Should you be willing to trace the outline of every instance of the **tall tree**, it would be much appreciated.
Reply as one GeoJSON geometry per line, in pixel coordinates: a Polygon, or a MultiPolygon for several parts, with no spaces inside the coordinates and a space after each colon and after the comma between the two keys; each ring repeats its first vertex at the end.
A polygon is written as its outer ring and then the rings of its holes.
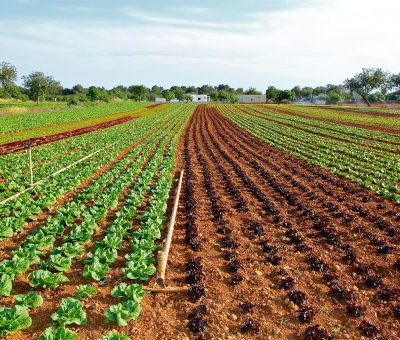
{"type": "Polygon", "coordinates": [[[278,95],[279,91],[276,87],[272,86],[269,86],[266,91],[266,97],[268,101],[276,101],[276,99],[278,95]]]}
{"type": "Polygon", "coordinates": [[[400,90],[400,73],[398,74],[394,74],[390,76],[390,88],[397,90],[400,90]]]}
{"type": "Polygon", "coordinates": [[[87,97],[92,101],[101,101],[108,102],[109,98],[109,95],[106,89],[102,87],[90,86],[87,93],[87,97]]]}
{"type": "Polygon", "coordinates": [[[17,72],[16,67],[10,64],[5,62],[1,62],[0,65],[0,83],[6,92],[6,93],[10,93],[13,86],[15,86],[15,82],[17,79],[17,72]]]}
{"type": "Polygon", "coordinates": [[[86,91],[86,90],[81,84],[77,84],[73,86],[72,89],[73,94],[77,94],[76,95],[80,94],[84,94],[86,91]]]}
{"type": "Polygon", "coordinates": [[[227,100],[232,104],[234,104],[239,102],[239,98],[236,94],[232,93],[228,93],[227,100]]]}
{"type": "Polygon", "coordinates": [[[229,100],[229,93],[225,91],[218,91],[218,93],[217,97],[219,101],[226,102],[229,100]]]}
{"type": "Polygon", "coordinates": [[[129,90],[132,94],[135,99],[136,100],[140,102],[143,100],[148,92],[148,89],[143,85],[135,85],[129,87],[129,90]]]}
{"type": "Polygon", "coordinates": [[[185,96],[185,91],[184,89],[180,87],[176,87],[173,91],[174,94],[176,99],[178,99],[180,101],[184,101],[186,97],[185,96]]]}
{"type": "Polygon", "coordinates": [[[283,103],[292,101],[293,100],[295,96],[293,92],[289,90],[280,90],[277,95],[276,99],[279,103],[283,103]]]}
{"type": "Polygon", "coordinates": [[[302,97],[302,92],[300,86],[295,86],[291,91],[293,92],[296,98],[301,99],[302,97]]]}
{"type": "Polygon", "coordinates": [[[253,87],[250,87],[250,88],[246,90],[244,94],[249,95],[261,95],[261,92],[257,91],[257,89],[253,87]]]}
{"type": "Polygon", "coordinates": [[[303,87],[301,90],[301,96],[302,98],[306,98],[312,96],[313,94],[313,88],[311,87],[303,87]]]}
{"type": "Polygon", "coordinates": [[[327,92],[327,88],[323,86],[319,86],[313,89],[313,95],[317,96],[321,94],[325,94],[327,92]]]}
{"type": "Polygon", "coordinates": [[[173,91],[167,90],[163,90],[161,93],[162,97],[166,99],[168,102],[175,98],[175,95],[173,91]]]}
{"type": "Polygon", "coordinates": [[[204,85],[198,88],[198,94],[207,94],[209,95],[214,92],[214,90],[213,86],[209,85],[204,85]]]}
{"type": "Polygon", "coordinates": [[[363,68],[361,72],[357,74],[353,77],[345,80],[344,85],[349,91],[357,93],[369,107],[371,104],[368,98],[372,91],[384,88],[388,81],[388,73],[383,71],[381,68],[373,69],[367,69],[363,68]]]}
{"type": "Polygon", "coordinates": [[[154,85],[153,87],[152,85],[151,92],[156,95],[161,95],[162,90],[163,92],[163,88],[162,86],[154,85]]]}
{"type": "Polygon", "coordinates": [[[194,86],[191,86],[187,87],[185,92],[189,94],[197,94],[198,92],[198,88],[194,86]]]}
{"type": "Polygon", "coordinates": [[[32,99],[34,99],[37,103],[38,106],[41,98],[46,99],[47,95],[56,94],[60,93],[62,88],[59,82],[53,79],[53,77],[45,75],[43,72],[33,72],[29,75],[23,77],[23,83],[25,88],[27,88],[30,95],[32,99]]]}

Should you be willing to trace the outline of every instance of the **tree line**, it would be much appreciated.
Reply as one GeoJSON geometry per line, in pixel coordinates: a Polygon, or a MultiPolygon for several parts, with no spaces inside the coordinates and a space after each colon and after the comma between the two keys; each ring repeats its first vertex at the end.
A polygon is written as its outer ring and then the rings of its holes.
{"type": "MultiPolygon", "coordinates": [[[[160,96],[166,100],[191,101],[191,94],[204,94],[210,96],[212,101],[218,101],[230,103],[235,103],[239,101],[239,95],[262,95],[260,91],[252,87],[248,89],[234,88],[225,83],[217,86],[207,85],[197,86],[174,86],[167,88],[156,85],[149,88],[143,85],[124,86],[120,85],[108,90],[103,87],[91,86],[87,88],[79,84],[69,88],[63,88],[60,83],[52,77],[41,72],[33,72],[26,76],[21,76],[22,86],[17,85],[18,73],[16,67],[6,62],[0,62],[0,98],[10,98],[20,100],[35,100],[39,106],[41,100],[58,101],[66,101],[71,105],[85,104],[92,102],[108,102],[112,100],[125,100],[130,99],[138,101],[153,101],[160,96]]],[[[390,74],[377,67],[376,69],[365,69],[351,78],[347,79],[340,85],[329,84],[325,86],[311,87],[304,87],[296,86],[291,89],[279,89],[273,86],[267,88],[265,93],[267,102],[282,103],[295,101],[317,102],[321,101],[331,104],[354,100],[363,100],[367,105],[388,100],[395,100],[400,101],[400,74],[390,74]]]]}
{"type": "Polygon", "coordinates": [[[302,100],[312,102],[324,101],[328,104],[337,104],[345,101],[362,100],[369,106],[373,103],[381,103],[387,100],[397,101],[400,102],[400,74],[391,74],[382,70],[381,68],[363,68],[362,71],[351,78],[346,79],[341,85],[336,85],[330,84],[313,88],[307,87],[300,88],[298,85],[290,90],[280,90],[273,86],[267,87],[266,96],[268,101],[281,103],[288,102],[295,100],[302,100]]]}

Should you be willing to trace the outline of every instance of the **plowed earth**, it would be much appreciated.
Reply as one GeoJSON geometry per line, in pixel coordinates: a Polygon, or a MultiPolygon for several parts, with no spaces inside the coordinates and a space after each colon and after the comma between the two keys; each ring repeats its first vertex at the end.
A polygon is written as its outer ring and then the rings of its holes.
{"type": "Polygon", "coordinates": [[[318,324],[336,339],[363,339],[359,326],[364,319],[376,326],[376,334],[392,339],[400,337],[400,324],[392,310],[398,304],[399,270],[392,267],[398,257],[400,209],[391,202],[353,184],[264,143],[223,117],[216,109],[200,105],[187,125],[180,148],[182,153],[177,165],[184,167],[186,173],[167,273],[169,286],[204,285],[206,295],[195,301],[184,293],[147,295],[143,301],[141,319],[120,330],[136,339],[303,339],[306,328],[318,324]],[[189,313],[203,303],[208,311],[197,322],[205,320],[207,324],[203,332],[195,333],[188,329],[189,313]],[[201,266],[197,266],[197,277],[190,276],[187,269],[190,260],[193,256],[200,259],[201,266]],[[308,306],[316,315],[308,322],[302,321],[299,310],[308,306]],[[363,316],[350,316],[347,308],[362,305],[363,316]],[[241,329],[249,318],[260,327],[241,329]],[[255,305],[245,313],[238,305],[247,302],[255,305]]]}

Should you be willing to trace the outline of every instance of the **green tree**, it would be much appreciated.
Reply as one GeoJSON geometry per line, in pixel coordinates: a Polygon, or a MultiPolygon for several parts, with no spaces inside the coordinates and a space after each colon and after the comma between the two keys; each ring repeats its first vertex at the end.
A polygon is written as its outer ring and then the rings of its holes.
{"type": "Polygon", "coordinates": [[[45,75],[43,72],[33,72],[29,75],[23,77],[23,82],[25,89],[26,87],[31,98],[37,102],[38,106],[41,98],[47,99],[45,98],[50,95],[55,95],[60,93],[62,88],[59,82],[53,79],[53,77],[45,75]]]}
{"type": "Polygon", "coordinates": [[[185,101],[190,102],[192,99],[191,95],[189,94],[185,94],[184,99],[185,101]]]}
{"type": "Polygon", "coordinates": [[[368,98],[369,102],[374,103],[383,103],[385,100],[385,96],[382,92],[378,91],[373,93],[372,93],[368,95],[368,98]]]}
{"type": "Polygon", "coordinates": [[[227,102],[229,98],[229,93],[225,91],[218,91],[217,97],[219,101],[223,102],[227,102]]]}
{"type": "Polygon", "coordinates": [[[280,103],[286,103],[292,101],[295,97],[294,93],[290,90],[280,90],[278,93],[276,100],[280,103]]]}
{"type": "Polygon", "coordinates": [[[185,92],[188,94],[198,94],[198,88],[194,86],[190,86],[188,87],[187,87],[185,92]]]}
{"type": "Polygon", "coordinates": [[[128,88],[122,85],[118,85],[120,86],[114,87],[111,91],[111,93],[114,97],[125,100],[128,99],[129,95],[129,91],[128,88]]]}
{"type": "Polygon", "coordinates": [[[268,101],[272,101],[272,102],[276,101],[276,99],[279,93],[279,91],[276,87],[272,86],[269,86],[266,91],[266,97],[268,101]]]}
{"type": "Polygon", "coordinates": [[[253,87],[250,87],[250,88],[246,90],[244,94],[247,95],[261,95],[261,92],[257,91],[257,89],[253,87]]]}
{"type": "Polygon", "coordinates": [[[295,86],[291,91],[293,92],[296,98],[301,99],[302,97],[302,92],[300,86],[295,86]]]}
{"type": "Polygon", "coordinates": [[[212,93],[216,91],[214,90],[213,86],[209,85],[204,85],[198,88],[198,94],[206,94],[210,95],[212,93]]]}
{"type": "Polygon", "coordinates": [[[72,89],[73,94],[78,95],[85,94],[86,90],[81,84],[77,84],[73,86],[72,89]]]}
{"type": "Polygon", "coordinates": [[[174,94],[176,99],[180,101],[184,101],[186,96],[185,90],[184,89],[180,87],[176,87],[173,91],[174,94]]]}
{"type": "Polygon", "coordinates": [[[353,77],[345,80],[344,85],[347,89],[353,93],[357,93],[369,107],[371,104],[368,98],[369,94],[374,90],[383,89],[387,85],[388,81],[388,74],[379,68],[375,69],[367,69],[363,68],[361,72],[357,74],[353,77]]]}
{"type": "Polygon", "coordinates": [[[108,102],[109,100],[109,95],[107,91],[103,88],[98,87],[94,86],[90,86],[87,93],[87,97],[93,102],[97,101],[101,101],[108,102]]]}
{"type": "Polygon", "coordinates": [[[324,86],[319,86],[313,89],[313,95],[318,96],[321,94],[323,94],[327,93],[327,88],[324,86]]]}
{"type": "Polygon", "coordinates": [[[144,99],[148,92],[148,89],[143,85],[134,85],[129,87],[129,91],[132,95],[133,99],[140,102],[144,99]]]}
{"type": "Polygon", "coordinates": [[[394,74],[390,76],[390,82],[389,84],[390,88],[394,88],[395,90],[399,90],[400,88],[400,73],[398,74],[394,74]]]}
{"type": "Polygon", "coordinates": [[[16,67],[10,64],[5,62],[1,62],[0,65],[0,83],[4,90],[6,94],[11,95],[13,89],[16,85],[15,86],[15,82],[17,79],[17,72],[16,67]]]}
{"type": "Polygon", "coordinates": [[[311,97],[313,94],[313,88],[311,87],[303,87],[301,90],[301,97],[304,98],[311,97]]]}
{"type": "Polygon", "coordinates": [[[232,88],[227,84],[219,84],[217,88],[218,92],[222,91],[225,92],[234,92],[234,89],[232,88]]]}
{"type": "Polygon", "coordinates": [[[218,92],[212,92],[211,94],[210,92],[210,97],[212,101],[218,101],[218,92]]]}
{"type": "Polygon", "coordinates": [[[236,94],[239,95],[243,95],[244,93],[244,89],[242,88],[237,88],[235,91],[236,94]]]}
{"type": "Polygon", "coordinates": [[[227,99],[229,103],[234,104],[239,102],[239,98],[236,94],[232,93],[228,93],[228,95],[227,99]]]}
{"type": "Polygon", "coordinates": [[[166,99],[168,102],[175,98],[175,95],[173,91],[167,90],[163,90],[161,93],[162,97],[166,99]]]}
{"type": "Polygon", "coordinates": [[[326,99],[327,104],[338,104],[343,101],[344,98],[343,97],[340,92],[334,91],[336,90],[332,90],[327,93],[327,101],[326,99]]]}
{"type": "Polygon", "coordinates": [[[156,95],[161,95],[162,90],[163,92],[163,87],[157,85],[153,85],[155,86],[152,86],[151,91],[150,89],[151,93],[152,93],[156,95]]]}

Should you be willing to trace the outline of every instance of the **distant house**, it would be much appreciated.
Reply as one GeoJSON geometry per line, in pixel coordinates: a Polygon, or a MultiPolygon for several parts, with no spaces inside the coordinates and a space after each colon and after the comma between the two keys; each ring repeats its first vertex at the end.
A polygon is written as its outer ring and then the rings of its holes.
{"type": "Polygon", "coordinates": [[[164,98],[155,98],[155,102],[158,103],[166,103],[167,100],[164,98]]]}
{"type": "Polygon", "coordinates": [[[207,95],[203,94],[199,95],[195,94],[192,94],[191,97],[192,102],[208,102],[210,101],[210,97],[207,95]]]}
{"type": "Polygon", "coordinates": [[[239,95],[239,102],[242,103],[266,103],[266,95],[239,95]]]}

